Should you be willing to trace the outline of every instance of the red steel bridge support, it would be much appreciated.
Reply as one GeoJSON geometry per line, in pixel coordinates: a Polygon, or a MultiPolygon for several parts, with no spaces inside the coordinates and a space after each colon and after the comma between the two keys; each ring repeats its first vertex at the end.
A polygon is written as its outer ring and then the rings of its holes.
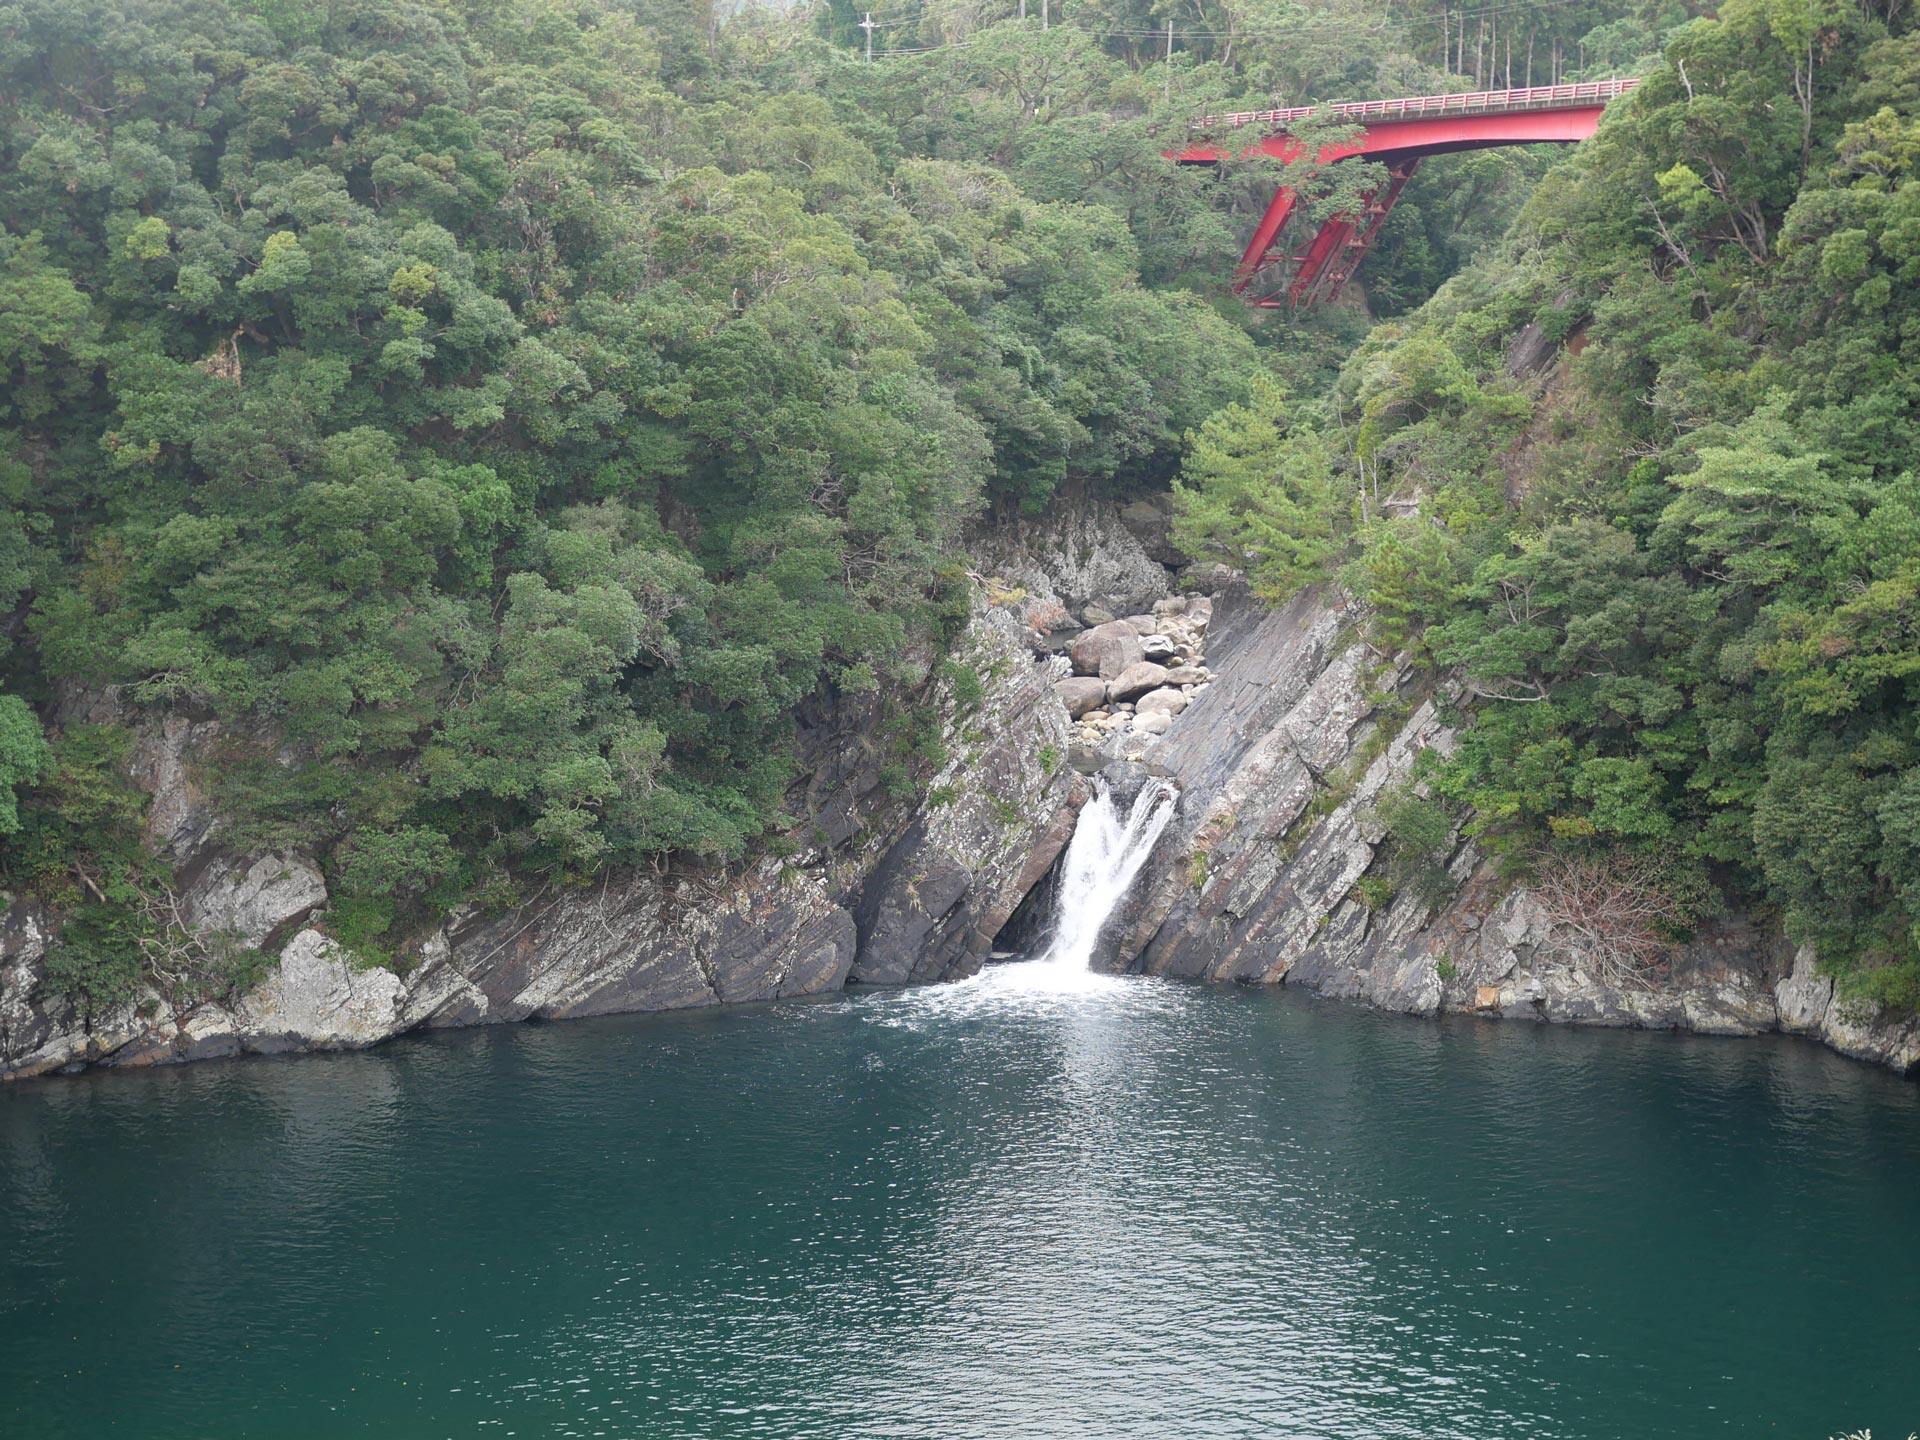
{"type": "Polygon", "coordinates": [[[1236,272],[1235,292],[1264,308],[1293,308],[1335,298],[1359,265],[1404,186],[1427,155],[1515,144],[1576,142],[1594,135],[1607,102],[1639,85],[1636,78],[1520,89],[1418,97],[1205,116],[1191,123],[1196,138],[1167,158],[1186,164],[1215,164],[1234,153],[1243,158],[1264,154],[1290,164],[1300,160],[1303,148],[1287,131],[1287,124],[1307,116],[1332,117],[1365,127],[1355,141],[1322,149],[1315,162],[1322,165],[1361,154],[1385,164],[1388,182],[1366,196],[1360,213],[1329,218],[1303,251],[1278,257],[1273,249],[1297,201],[1293,188],[1281,184],[1256,228],[1236,272]],[[1238,148],[1212,137],[1220,130],[1260,126],[1266,133],[1257,142],[1238,148]],[[1265,293],[1248,294],[1267,271],[1285,266],[1283,283],[1265,293]]]}

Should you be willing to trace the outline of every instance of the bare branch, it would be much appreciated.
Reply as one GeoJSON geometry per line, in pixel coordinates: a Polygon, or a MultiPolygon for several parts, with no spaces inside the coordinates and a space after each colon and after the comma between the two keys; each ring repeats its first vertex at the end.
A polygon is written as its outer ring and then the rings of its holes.
{"type": "Polygon", "coordinates": [[[1531,889],[1552,927],[1543,951],[1552,959],[1591,974],[1611,987],[1652,990],[1654,973],[1670,958],[1673,943],[1666,937],[1684,922],[1683,908],[1663,883],[1654,863],[1629,855],[1569,855],[1554,853],[1539,859],[1531,889]]]}

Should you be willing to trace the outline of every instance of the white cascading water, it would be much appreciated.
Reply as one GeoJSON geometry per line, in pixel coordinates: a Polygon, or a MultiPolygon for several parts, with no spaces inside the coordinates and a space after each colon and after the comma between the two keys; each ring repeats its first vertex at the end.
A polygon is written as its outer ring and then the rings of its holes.
{"type": "Polygon", "coordinates": [[[1149,779],[1123,817],[1104,782],[1096,782],[1096,792],[1083,808],[1063,861],[1052,936],[1038,963],[1063,974],[1085,974],[1101,933],[1114,914],[1174,812],[1179,793],[1164,781],[1149,779]]]}

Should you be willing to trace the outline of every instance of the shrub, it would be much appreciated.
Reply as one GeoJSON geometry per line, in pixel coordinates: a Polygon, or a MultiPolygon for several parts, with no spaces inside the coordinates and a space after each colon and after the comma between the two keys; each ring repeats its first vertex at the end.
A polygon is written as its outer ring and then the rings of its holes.
{"type": "Polygon", "coordinates": [[[1532,890],[1552,926],[1545,953],[1567,964],[1581,966],[1610,986],[1650,989],[1654,971],[1669,956],[1674,938],[1692,918],[1683,899],[1664,883],[1662,868],[1649,857],[1617,851],[1581,854],[1551,853],[1536,860],[1532,890]]]}
{"type": "Polygon", "coordinates": [[[1396,892],[1392,881],[1383,876],[1368,874],[1357,881],[1350,892],[1351,897],[1371,911],[1383,910],[1392,900],[1396,892]]]}

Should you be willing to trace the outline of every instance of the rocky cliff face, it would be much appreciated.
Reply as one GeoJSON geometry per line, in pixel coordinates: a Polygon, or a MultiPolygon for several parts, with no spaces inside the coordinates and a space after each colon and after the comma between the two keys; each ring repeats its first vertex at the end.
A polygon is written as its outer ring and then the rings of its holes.
{"type": "MultiPolygon", "coordinates": [[[[1182,578],[1214,593],[1174,595],[1163,507],[1088,505],[980,539],[983,599],[953,658],[953,677],[937,697],[946,761],[907,794],[889,794],[876,706],[841,700],[802,711],[792,812],[805,817],[783,849],[739,870],[612,875],[590,888],[537,893],[505,913],[458,912],[414,949],[404,973],[361,966],[326,934],[326,880],[308,856],[228,854],[200,776],[218,724],[177,714],[144,721],[129,768],[150,795],[149,840],[177,864],[185,919],[278,955],[264,982],[230,1003],[177,1001],[153,986],[111,1014],[87,1018],[43,983],[49,922],[26,902],[0,915],[0,1079],[98,1065],[142,1065],[241,1053],[364,1046],[410,1029],[704,1005],[960,978],[976,971],[1001,928],[1063,850],[1092,774],[1124,794],[1151,772],[1174,780],[1182,800],[1110,939],[1122,965],[1144,973],[1246,983],[1288,983],[1416,1015],[1456,1010],[1513,1018],[1735,1034],[1787,1031],[1905,1071],[1920,1066],[1920,1020],[1860,1013],[1838,1000],[1809,955],[1732,916],[1709,927],[1644,985],[1613,984],[1585,967],[1536,895],[1505,885],[1470,842],[1458,842],[1447,864],[1454,892],[1438,907],[1362,885],[1383,848],[1372,807],[1427,748],[1448,749],[1444,690],[1359,642],[1357,619],[1315,592],[1270,611],[1215,571],[1182,578]]],[[[100,696],[66,701],[72,718],[107,719],[100,696]]]]}
{"type": "Polygon", "coordinates": [[[1179,558],[1168,547],[1169,511],[1149,501],[1121,508],[1102,501],[1088,500],[1055,507],[1040,517],[1016,520],[987,529],[974,537],[971,552],[1003,593],[1019,591],[1012,603],[1035,635],[1101,624],[1134,613],[1145,612],[1170,592],[1169,564],[1179,558]]]}
{"type": "Polygon", "coordinates": [[[219,726],[172,714],[143,722],[130,769],[150,792],[149,839],[179,865],[182,913],[189,925],[278,952],[264,982],[231,1002],[177,1000],[155,984],[109,1014],[89,1018],[43,983],[49,923],[29,902],[10,905],[0,925],[0,1078],[89,1066],[145,1065],[224,1055],[365,1046],[409,1029],[682,1007],[820,993],[853,981],[908,984],[963,976],[978,968],[1001,925],[1063,847],[1085,787],[1066,763],[1070,723],[1053,690],[1065,662],[1033,657],[1030,631],[1006,609],[981,605],[950,660],[972,683],[946,683],[935,698],[947,760],[913,795],[888,794],[875,706],[846,701],[801,716],[800,752],[806,772],[789,801],[805,819],[789,839],[794,851],[730,871],[609,876],[593,887],[538,894],[503,914],[458,913],[416,949],[402,972],[361,966],[325,933],[326,881],[310,859],[296,855],[233,856],[220,850],[220,827],[198,780],[219,726]]]}
{"type": "MultiPolygon", "coordinates": [[[[1437,909],[1408,894],[1370,903],[1359,883],[1374,866],[1383,839],[1371,810],[1383,791],[1407,777],[1420,751],[1453,744],[1439,713],[1447,695],[1422,693],[1422,678],[1378,657],[1356,638],[1354,618],[1313,592],[1274,612],[1231,589],[1214,606],[1207,653],[1213,677],[1164,735],[1146,741],[1139,762],[1181,787],[1180,809],[1140,879],[1117,941],[1122,964],[1146,973],[1251,983],[1286,983],[1417,1015],[1449,1010],[1552,1021],[1744,1035],[1776,1030],[1815,1036],[1845,1053],[1905,1070],[1920,1066],[1920,1020],[1856,1012],[1836,998],[1808,955],[1732,916],[1709,927],[1643,985],[1611,983],[1591,971],[1534,894],[1505,886],[1471,843],[1460,841],[1448,863],[1455,893],[1437,909]]],[[[1126,761],[1104,772],[1124,784],[1126,761]]]]}

